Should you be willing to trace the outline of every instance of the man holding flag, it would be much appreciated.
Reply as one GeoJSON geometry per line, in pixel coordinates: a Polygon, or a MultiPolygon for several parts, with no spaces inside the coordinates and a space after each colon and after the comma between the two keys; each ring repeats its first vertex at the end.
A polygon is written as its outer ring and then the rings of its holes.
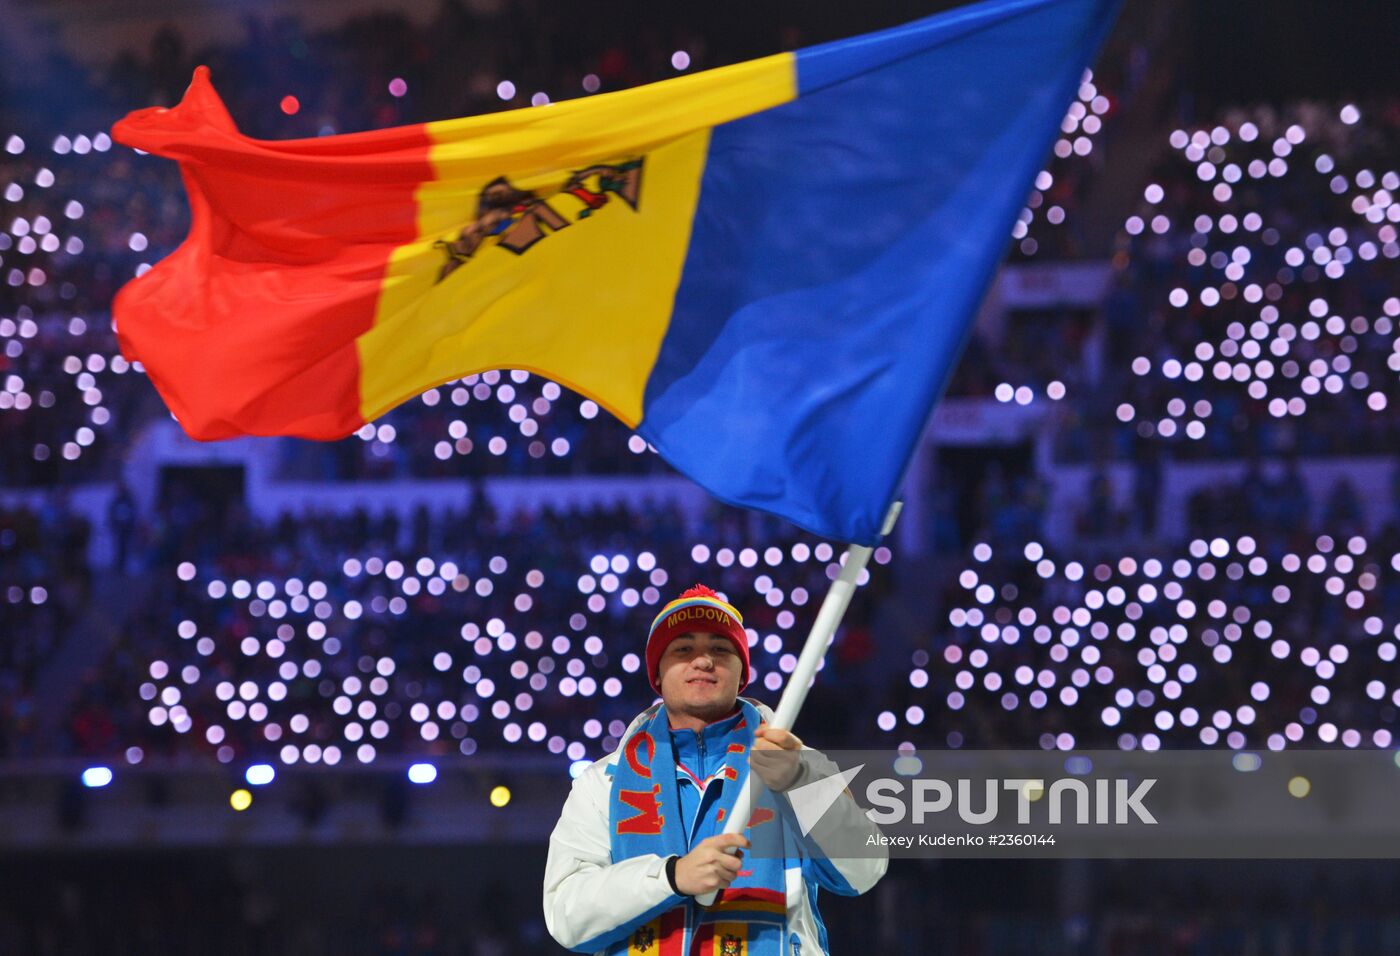
{"type": "MultiPolygon", "coordinates": [[[[752,771],[777,793],[801,785],[810,771],[811,751],[803,761],[774,759],[774,752],[802,750],[801,741],[789,731],[769,726],[773,711],[738,695],[750,676],[748,640],[739,612],[708,587],[695,586],[664,607],[651,626],[645,656],[649,681],[663,699],[632,721],[615,752],[589,766],[578,776],[551,837],[544,884],[545,919],[556,941],[575,951],[668,956],[693,953],[758,955],[826,952],[826,933],[815,902],[820,887],[845,896],[866,892],[885,874],[888,860],[884,852],[861,859],[828,859],[798,832],[785,800],[755,807],[747,823],[752,831],[767,827],[765,846],[792,846],[792,856],[745,854],[751,839],[739,833],[720,833],[752,771]],[[720,890],[713,905],[701,906],[694,897],[720,890]]],[[[822,827],[868,834],[879,832],[847,793],[822,818],[822,827]]]]}
{"type": "Polygon", "coordinates": [[[822,863],[786,871],[779,860],[723,860],[767,807],[750,808],[736,752],[799,746],[789,731],[873,546],[892,527],[897,489],[1082,75],[1113,21],[1120,0],[986,0],[885,31],[546,107],[312,140],[259,142],[239,134],[202,67],[177,108],[137,110],[114,127],[115,140],[180,162],[193,214],[190,235],[176,252],[121,290],[113,307],[122,352],[143,367],[185,431],[201,441],[256,434],[339,439],[427,389],[486,369],[522,369],[550,377],[606,408],[717,499],[781,516],[818,535],[851,543],[776,712],[736,698],[749,669],[737,612],[710,593],[682,598],[720,617],[664,636],[689,635],[650,675],[663,700],[630,727],[621,749],[579,778],[552,842],[545,908],[559,940],[618,953],[677,953],[706,938],[717,955],[825,949],[813,902],[817,885],[859,893],[884,871],[822,863]],[[661,808],[677,772],[679,811],[661,808]],[[707,747],[723,739],[724,765],[707,747]]]}

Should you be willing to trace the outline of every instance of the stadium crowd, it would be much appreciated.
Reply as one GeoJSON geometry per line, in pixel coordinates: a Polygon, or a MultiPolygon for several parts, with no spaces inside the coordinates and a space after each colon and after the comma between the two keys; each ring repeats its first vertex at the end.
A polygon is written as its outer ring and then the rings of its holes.
{"type": "Polygon", "coordinates": [[[1091,490],[1081,522],[1080,550],[1065,556],[1038,542],[1037,536],[984,537],[961,574],[948,574],[937,607],[945,621],[909,655],[912,666],[875,695],[886,707],[880,727],[920,746],[1021,747],[1179,747],[1391,746],[1400,700],[1400,676],[1394,672],[1400,623],[1400,494],[1393,493],[1377,528],[1363,522],[1356,491],[1344,475],[1315,501],[1293,468],[1250,468],[1237,484],[1210,485],[1193,495],[1187,506],[1188,541],[1143,536],[1144,518],[1121,513],[1095,518],[1109,496],[1091,490]],[[1095,540],[1099,528],[1113,531],[1108,538],[1095,540]]]}
{"type": "Polygon", "coordinates": [[[33,730],[34,684],[43,665],[49,660],[61,642],[72,633],[90,592],[90,570],[85,558],[90,527],[82,517],[66,509],[58,497],[36,511],[23,507],[0,507],[0,639],[0,757],[33,752],[33,730]]]}
{"type": "MultiPolygon", "coordinates": [[[[179,489],[130,534],[128,564],[138,580],[109,652],[85,675],[66,711],[63,752],[113,760],[369,760],[380,754],[451,754],[518,744],[590,759],[607,748],[648,695],[638,671],[640,638],[660,603],[695,579],[730,593],[750,617],[757,695],[770,700],[834,568],[835,548],[774,521],[716,506],[697,524],[672,507],[653,503],[500,515],[481,494],[461,513],[305,513],[262,524],[238,504],[222,509],[179,489]]],[[[871,595],[856,600],[819,682],[811,732],[830,746],[858,744],[880,731],[920,746],[1030,747],[1041,746],[1147,746],[1384,745],[1396,718],[1393,688],[1382,682],[1396,650],[1386,637],[1400,618],[1400,589],[1390,567],[1400,548],[1400,494],[1375,530],[1362,524],[1354,490],[1343,477],[1317,502],[1291,469],[1254,468],[1235,486],[1208,486],[1188,502],[1188,541],[1152,534],[1141,514],[1098,513],[1109,496],[1093,491],[1083,501],[1077,552],[1066,555],[1040,543],[1044,482],[992,477],[964,547],[933,564],[933,622],[890,629],[878,623],[883,598],[912,582],[886,552],[878,556],[871,595]]]]}
{"type": "Polygon", "coordinates": [[[1226,111],[1191,130],[1175,129],[1121,231],[1114,262],[1119,279],[1079,350],[1063,338],[1051,355],[1080,354],[1072,383],[1080,400],[1065,404],[1057,442],[1062,459],[1131,458],[1144,436],[1157,439],[1180,458],[1223,458],[1286,454],[1321,456],[1365,454],[1394,446],[1400,421],[1396,403],[1397,338],[1400,208],[1392,198],[1400,186],[1394,159],[1400,149],[1400,99],[1389,97],[1362,104],[1301,102],[1226,111]]]}
{"type": "Polygon", "coordinates": [[[467,510],[432,514],[421,508],[404,522],[394,514],[287,514],[265,525],[237,505],[220,512],[194,494],[178,493],[162,504],[153,521],[139,529],[131,561],[148,584],[134,599],[111,650],[82,683],[69,713],[66,750],[89,756],[143,758],[214,754],[220,759],[317,760],[326,750],[367,761],[376,753],[465,753],[527,739],[574,758],[610,745],[649,694],[639,671],[644,634],[659,606],[697,578],[743,602],[754,634],[756,685],[772,691],[781,672],[792,668],[792,636],[803,605],[821,595],[836,567],[833,546],[765,520],[719,506],[696,528],[671,507],[643,501],[627,506],[499,515],[480,494],[467,510]]]}

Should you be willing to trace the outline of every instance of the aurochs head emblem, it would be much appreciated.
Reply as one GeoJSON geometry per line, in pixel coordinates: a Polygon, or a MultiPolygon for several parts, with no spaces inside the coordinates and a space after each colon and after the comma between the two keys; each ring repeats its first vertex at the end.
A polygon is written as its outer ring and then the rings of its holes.
{"type": "Polygon", "coordinates": [[[546,236],[547,230],[558,231],[573,223],[552,204],[570,196],[583,204],[573,221],[582,221],[609,203],[611,196],[616,196],[634,211],[638,208],[644,159],[638,158],[618,164],[600,164],[573,172],[557,193],[543,198],[535,192],[519,189],[502,176],[488,183],[479,194],[476,218],[453,238],[435,241],[434,247],[443,250],[447,258],[435,281],[440,282],[468,261],[489,241],[518,255],[522,254],[546,236]]]}

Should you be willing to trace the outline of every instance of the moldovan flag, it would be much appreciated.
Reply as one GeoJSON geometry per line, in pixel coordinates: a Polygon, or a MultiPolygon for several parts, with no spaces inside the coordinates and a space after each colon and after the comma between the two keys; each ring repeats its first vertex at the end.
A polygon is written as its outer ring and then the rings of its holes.
{"type": "Polygon", "coordinates": [[[722,500],[778,514],[825,537],[872,543],[1081,76],[1116,13],[1117,0],[988,0],[892,29],[608,94],[485,116],[307,140],[261,141],[240,135],[201,67],[179,106],[136,111],[114,126],[117,141],[179,162],[193,213],[190,235],[174,253],[120,291],[114,308],[121,349],[145,370],[188,435],[205,441],[249,434],[338,439],[431,387],[483,370],[524,369],[548,377],[596,401],[655,446],[666,460],[722,500]]]}

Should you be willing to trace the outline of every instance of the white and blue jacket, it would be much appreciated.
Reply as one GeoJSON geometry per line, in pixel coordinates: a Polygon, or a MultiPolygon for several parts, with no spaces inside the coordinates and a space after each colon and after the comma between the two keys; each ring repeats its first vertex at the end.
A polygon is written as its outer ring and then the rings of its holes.
{"type": "MultiPolygon", "coordinates": [[[[579,952],[604,952],[610,942],[625,934],[669,900],[682,904],[684,898],[673,893],[665,872],[666,857],[650,853],[613,863],[610,846],[609,808],[613,776],[609,771],[621,755],[621,748],[588,766],[575,780],[550,839],[543,890],[544,917],[550,933],[563,947],[579,952]]],[[[794,860],[786,873],[788,952],[795,956],[824,956],[828,953],[825,929],[815,903],[819,887],[847,896],[863,894],[877,883],[888,868],[887,854],[870,858],[794,860]]],[[[708,786],[723,760],[724,746],[715,744],[726,736],[737,715],[707,726],[702,732],[671,730],[677,765],[675,769],[682,814],[692,837],[700,809],[711,804],[715,788],[708,786]]],[[[844,831],[880,832],[848,794],[823,819],[823,827],[831,820],[844,831]]],[[[767,722],[774,718],[771,708],[750,700],[767,722]]],[[[625,741],[648,715],[637,717],[619,739],[625,741]]]]}

